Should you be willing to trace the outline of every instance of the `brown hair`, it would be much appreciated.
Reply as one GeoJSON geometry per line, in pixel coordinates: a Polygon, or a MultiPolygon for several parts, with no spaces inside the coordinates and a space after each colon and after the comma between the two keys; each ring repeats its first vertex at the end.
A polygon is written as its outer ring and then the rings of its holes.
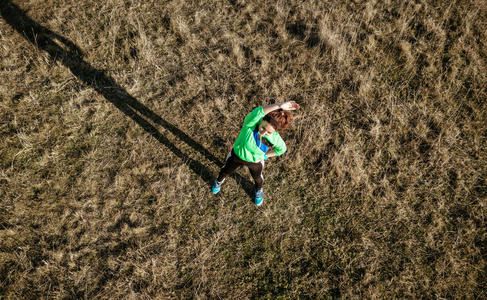
{"type": "Polygon", "coordinates": [[[288,128],[290,124],[294,121],[293,115],[288,111],[280,109],[279,110],[268,113],[264,119],[265,120],[269,122],[274,128],[276,130],[284,130],[288,128]],[[275,126],[278,124],[280,126],[275,126]],[[269,120],[269,119],[273,119],[274,120],[269,120]],[[276,121],[274,122],[271,121],[276,121]]]}

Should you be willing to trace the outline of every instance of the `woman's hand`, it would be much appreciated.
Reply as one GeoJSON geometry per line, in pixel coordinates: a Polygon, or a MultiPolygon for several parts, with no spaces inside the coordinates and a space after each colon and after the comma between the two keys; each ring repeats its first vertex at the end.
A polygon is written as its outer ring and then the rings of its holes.
{"type": "Polygon", "coordinates": [[[294,101],[289,101],[282,103],[280,106],[281,109],[286,110],[296,110],[300,108],[300,105],[294,101]]]}

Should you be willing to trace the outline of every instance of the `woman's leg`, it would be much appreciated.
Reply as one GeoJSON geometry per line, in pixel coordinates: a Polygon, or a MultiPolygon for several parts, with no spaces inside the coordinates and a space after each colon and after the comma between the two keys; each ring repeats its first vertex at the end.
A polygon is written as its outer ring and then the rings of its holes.
{"type": "Polygon", "coordinates": [[[216,181],[220,184],[224,181],[227,176],[235,172],[242,164],[237,160],[241,160],[235,155],[232,148],[232,151],[228,154],[225,165],[222,168],[216,181]]]}
{"type": "Polygon", "coordinates": [[[262,188],[264,179],[262,174],[264,166],[264,161],[260,161],[262,162],[253,163],[248,165],[249,170],[255,182],[255,187],[256,191],[261,190],[262,188]]]}

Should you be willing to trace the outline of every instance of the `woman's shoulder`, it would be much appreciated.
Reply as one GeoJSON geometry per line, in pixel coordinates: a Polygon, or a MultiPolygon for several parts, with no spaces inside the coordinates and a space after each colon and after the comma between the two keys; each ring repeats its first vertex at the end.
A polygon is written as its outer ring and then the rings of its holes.
{"type": "Polygon", "coordinates": [[[265,115],[264,111],[263,113],[263,108],[262,106],[256,108],[249,113],[244,120],[244,126],[253,126],[262,119],[265,115]]]}

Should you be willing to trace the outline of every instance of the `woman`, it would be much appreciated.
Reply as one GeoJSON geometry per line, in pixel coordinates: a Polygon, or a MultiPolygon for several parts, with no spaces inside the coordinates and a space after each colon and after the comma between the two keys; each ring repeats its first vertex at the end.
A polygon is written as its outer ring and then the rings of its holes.
{"type": "Polygon", "coordinates": [[[244,165],[248,167],[255,182],[255,198],[254,202],[258,206],[263,203],[263,178],[262,173],[264,165],[264,161],[271,157],[282,155],[286,150],[286,146],[279,134],[277,130],[285,130],[293,121],[292,114],[288,111],[299,109],[301,106],[294,101],[288,101],[254,109],[244,120],[243,127],[231,151],[228,155],[226,161],[213,185],[212,190],[214,194],[218,193],[227,176],[236,171],[240,166],[244,165]],[[270,145],[265,145],[267,141],[270,145]]]}

